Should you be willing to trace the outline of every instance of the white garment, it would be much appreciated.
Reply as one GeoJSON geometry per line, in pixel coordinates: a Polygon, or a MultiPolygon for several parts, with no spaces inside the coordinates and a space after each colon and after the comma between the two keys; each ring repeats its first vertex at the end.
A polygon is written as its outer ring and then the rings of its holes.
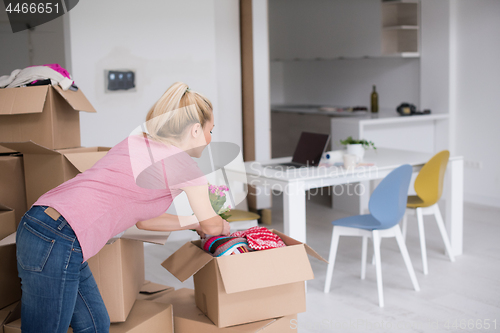
{"type": "Polygon", "coordinates": [[[10,88],[19,87],[23,85],[27,84],[36,80],[40,80],[51,79],[52,84],[55,85],[59,84],[63,90],[67,90],[73,84],[72,80],[65,77],[58,72],[48,67],[44,66],[33,66],[21,70],[17,69],[12,72],[10,76],[5,75],[0,77],[0,88],[10,88]]]}

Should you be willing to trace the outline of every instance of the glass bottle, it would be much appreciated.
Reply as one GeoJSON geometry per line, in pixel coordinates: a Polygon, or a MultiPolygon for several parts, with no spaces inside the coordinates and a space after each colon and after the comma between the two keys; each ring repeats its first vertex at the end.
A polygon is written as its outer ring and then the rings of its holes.
{"type": "Polygon", "coordinates": [[[373,90],[371,94],[371,112],[373,113],[377,113],[378,111],[378,94],[376,90],[376,86],[374,84],[373,86],[373,90]]]}

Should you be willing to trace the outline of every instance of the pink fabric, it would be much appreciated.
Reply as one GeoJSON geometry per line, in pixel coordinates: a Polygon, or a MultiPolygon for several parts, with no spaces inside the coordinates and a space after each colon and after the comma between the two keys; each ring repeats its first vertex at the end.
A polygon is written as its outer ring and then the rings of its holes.
{"type": "Polygon", "coordinates": [[[189,186],[204,185],[208,183],[194,160],[185,152],[174,146],[168,146],[137,136],[133,136],[119,143],[91,168],[43,195],[33,204],[53,207],[66,219],[76,234],[82,248],[84,262],[96,254],[106,243],[111,238],[142,220],[153,218],[165,213],[175,197],[182,192],[181,188],[189,186]]]}
{"type": "Polygon", "coordinates": [[[42,66],[44,66],[48,67],[56,71],[65,77],[69,79],[71,79],[69,72],[58,64],[46,64],[42,66]]]}
{"type": "Polygon", "coordinates": [[[231,237],[246,237],[249,247],[255,250],[263,250],[282,247],[285,247],[286,245],[279,236],[273,233],[265,227],[260,227],[256,226],[248,229],[244,231],[237,231],[231,234],[231,237]]]}
{"type": "MultiPolygon", "coordinates": [[[[65,77],[72,80],[68,71],[62,67],[58,64],[46,64],[42,66],[44,66],[48,67],[59,73],[65,77]]],[[[39,80],[36,80],[31,83],[35,83],[39,80]]],[[[27,66],[30,67],[37,67],[35,66],[27,66]]]]}

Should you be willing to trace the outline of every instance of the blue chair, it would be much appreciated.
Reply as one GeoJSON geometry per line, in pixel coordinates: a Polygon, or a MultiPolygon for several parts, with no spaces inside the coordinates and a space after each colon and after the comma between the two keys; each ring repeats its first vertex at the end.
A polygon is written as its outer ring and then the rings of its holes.
{"type": "Polygon", "coordinates": [[[420,288],[416,278],[400,228],[398,224],[405,213],[408,191],[413,168],[407,164],[401,166],[394,170],[386,176],[372,193],[369,203],[369,209],[371,214],[352,216],[333,221],[333,230],[324,292],[329,293],[331,282],[335,261],[339,239],[340,236],[359,236],[363,237],[362,244],[362,254],[361,279],[365,279],[367,248],[367,240],[370,236],[373,241],[375,260],[379,302],[380,307],[384,307],[380,253],[380,242],[382,237],[395,237],[398,244],[415,290],[419,292],[420,288]]]}

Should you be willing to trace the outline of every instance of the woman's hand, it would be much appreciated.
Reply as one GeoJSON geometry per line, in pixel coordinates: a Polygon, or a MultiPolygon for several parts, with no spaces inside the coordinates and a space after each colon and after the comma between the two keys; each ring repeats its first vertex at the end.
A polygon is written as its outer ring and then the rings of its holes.
{"type": "Polygon", "coordinates": [[[230,226],[229,222],[224,219],[222,219],[223,223],[223,229],[221,235],[225,236],[229,236],[230,234],[230,226]]]}
{"type": "Polygon", "coordinates": [[[206,234],[202,231],[201,226],[202,225],[198,224],[195,229],[196,233],[197,232],[201,239],[204,239],[206,236],[206,234]]]}

